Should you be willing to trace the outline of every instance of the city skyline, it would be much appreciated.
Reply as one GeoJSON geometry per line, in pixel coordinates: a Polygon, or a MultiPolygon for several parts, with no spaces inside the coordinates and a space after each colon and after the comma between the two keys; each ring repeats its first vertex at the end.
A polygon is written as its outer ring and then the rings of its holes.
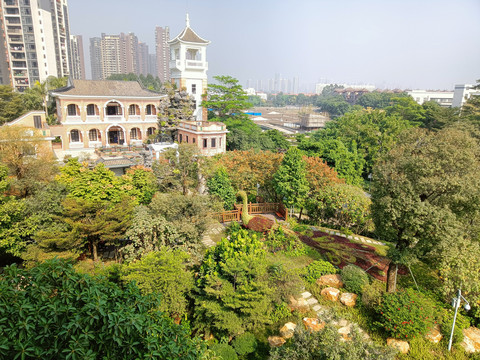
{"type": "Polygon", "coordinates": [[[234,3],[212,0],[201,3],[197,1],[182,2],[164,1],[153,2],[138,0],[135,7],[125,0],[94,2],[90,0],[70,0],[69,5],[71,33],[86,38],[97,37],[102,33],[112,34],[132,32],[148,45],[152,54],[155,47],[155,26],[169,26],[171,38],[175,37],[185,26],[185,13],[189,11],[192,28],[211,41],[208,58],[210,78],[215,75],[231,75],[245,84],[248,79],[267,79],[280,72],[286,78],[299,77],[301,84],[313,84],[327,78],[330,82],[375,84],[378,88],[406,88],[451,89],[457,83],[473,83],[479,77],[480,48],[475,46],[480,30],[480,2],[472,0],[465,0],[452,4],[446,1],[407,1],[383,2],[378,0],[359,3],[347,0],[338,2],[324,1],[276,2],[269,0],[259,3],[248,1],[234,3]]]}

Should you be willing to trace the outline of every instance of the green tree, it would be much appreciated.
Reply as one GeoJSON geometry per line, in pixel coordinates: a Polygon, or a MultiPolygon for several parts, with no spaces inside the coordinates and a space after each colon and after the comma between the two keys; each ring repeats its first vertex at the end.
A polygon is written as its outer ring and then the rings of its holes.
{"type": "Polygon", "coordinates": [[[322,111],[329,112],[330,116],[335,117],[343,115],[351,110],[352,106],[345,100],[343,96],[339,95],[335,95],[333,96],[323,97],[318,100],[317,105],[322,111]]]}
{"type": "Polygon", "coordinates": [[[290,147],[290,143],[280,131],[278,130],[272,129],[274,130],[267,130],[264,134],[272,141],[274,145],[274,149],[262,149],[265,150],[270,150],[275,151],[282,150],[286,150],[290,147]]]}
{"type": "Polygon", "coordinates": [[[53,155],[42,134],[38,131],[30,128],[18,126],[4,126],[0,128],[0,162],[8,167],[11,178],[11,193],[23,198],[32,194],[36,188],[51,181],[56,173],[57,169],[53,161],[53,155]]]}
{"type": "Polygon", "coordinates": [[[365,108],[380,109],[384,109],[387,107],[392,105],[393,98],[404,97],[409,97],[406,93],[382,92],[375,91],[367,93],[358,98],[356,104],[361,106],[365,108]]]}
{"type": "Polygon", "coordinates": [[[127,169],[126,174],[121,177],[121,187],[126,193],[129,196],[136,199],[141,204],[149,204],[158,188],[157,181],[152,169],[141,166],[135,166],[127,169]]]}
{"type": "Polygon", "coordinates": [[[195,310],[196,326],[201,329],[211,330],[215,335],[237,335],[249,330],[253,330],[270,322],[270,314],[272,310],[272,304],[270,299],[271,291],[268,281],[267,266],[265,259],[266,253],[261,242],[255,236],[249,236],[245,229],[230,235],[230,240],[224,238],[215,247],[208,249],[200,269],[197,285],[199,293],[196,297],[196,306],[195,310]]]}
{"type": "Polygon", "coordinates": [[[446,126],[451,125],[455,122],[460,120],[459,116],[459,112],[457,108],[445,107],[440,106],[437,102],[433,101],[428,101],[423,103],[422,107],[424,108],[425,115],[420,126],[429,130],[438,130],[443,128],[446,126]]]}
{"type": "Polygon", "coordinates": [[[371,223],[370,207],[371,201],[362,189],[355,186],[344,184],[336,184],[317,189],[311,192],[306,202],[306,206],[309,216],[312,220],[327,224],[331,226],[350,229],[357,234],[361,233],[368,228],[371,223]]]}
{"type": "Polygon", "coordinates": [[[0,126],[17,118],[24,113],[25,110],[21,95],[15,91],[11,86],[7,85],[0,85],[0,126]]]}
{"type": "Polygon", "coordinates": [[[395,291],[397,264],[409,265],[417,259],[424,259],[444,241],[455,242],[458,237],[465,236],[475,239],[479,236],[478,218],[480,199],[480,181],[478,174],[480,167],[478,159],[480,149],[477,141],[466,132],[455,129],[445,129],[435,133],[429,133],[420,129],[413,129],[401,135],[396,146],[380,160],[374,171],[372,189],[372,213],[377,234],[380,238],[396,243],[389,255],[392,260],[388,272],[387,291],[395,291]]]}
{"type": "Polygon", "coordinates": [[[207,182],[207,186],[210,194],[218,196],[222,200],[224,210],[232,210],[236,199],[235,193],[236,194],[235,190],[232,185],[231,181],[224,167],[220,167],[215,173],[207,182]]]}
{"type": "Polygon", "coordinates": [[[161,294],[161,303],[159,310],[177,319],[183,316],[187,313],[188,302],[187,297],[192,290],[194,284],[192,272],[186,269],[186,260],[190,257],[187,253],[179,249],[173,249],[163,246],[158,251],[150,252],[141,259],[130,263],[122,267],[121,272],[121,278],[122,282],[127,283],[134,281],[143,294],[150,294],[154,293],[161,294]]]}
{"type": "Polygon", "coordinates": [[[90,169],[87,163],[79,163],[76,157],[68,160],[67,164],[60,169],[61,174],[57,177],[57,181],[61,184],[65,185],[68,192],[68,197],[73,198],[80,199],[92,202],[119,203],[122,194],[121,187],[121,182],[119,178],[103,164],[98,164],[94,169],[90,169]]]}
{"type": "Polygon", "coordinates": [[[113,206],[107,203],[79,198],[66,198],[63,203],[63,213],[61,220],[66,225],[61,229],[56,228],[39,231],[36,235],[37,245],[46,252],[69,251],[74,254],[78,254],[87,247],[89,248],[94,261],[98,261],[98,246],[100,242],[109,243],[111,244],[122,238],[130,225],[133,208],[133,204],[128,201],[121,201],[113,206]]]}
{"type": "Polygon", "coordinates": [[[160,300],[158,295],[142,295],[137,287],[132,284],[121,287],[102,278],[96,278],[75,272],[71,264],[56,259],[41,264],[30,270],[19,269],[15,266],[7,267],[0,278],[0,334],[0,357],[7,359],[32,359],[36,358],[49,359],[125,359],[150,358],[195,360],[201,358],[205,347],[199,339],[192,339],[188,326],[176,325],[159,311],[160,300]]]}
{"type": "Polygon", "coordinates": [[[246,119],[248,117],[242,112],[252,106],[248,101],[248,97],[239,83],[238,80],[230,76],[214,76],[214,78],[219,84],[208,84],[206,98],[202,103],[203,108],[211,109],[211,116],[209,113],[209,118],[214,117],[218,117],[222,121],[228,118],[246,119]]]}
{"type": "Polygon", "coordinates": [[[180,186],[184,195],[188,193],[189,189],[197,185],[199,168],[198,163],[199,152],[197,145],[183,143],[178,145],[178,149],[168,149],[164,154],[164,158],[169,162],[163,164],[172,167],[171,175],[176,179],[176,181],[180,186]]]}
{"type": "Polygon", "coordinates": [[[309,187],[306,175],[306,165],[301,152],[298,148],[292,147],[286,153],[273,179],[274,186],[277,193],[287,207],[300,207],[300,218],[304,206],[309,187]]]}
{"type": "Polygon", "coordinates": [[[342,140],[338,139],[327,138],[325,139],[312,137],[311,139],[306,139],[299,144],[298,148],[303,151],[309,156],[322,158],[328,165],[336,170],[339,177],[345,180],[348,184],[355,185],[360,185],[363,183],[362,174],[365,162],[364,157],[357,149],[357,145],[355,141],[352,141],[349,149],[342,140]]]}
{"type": "Polygon", "coordinates": [[[424,122],[425,118],[425,112],[424,108],[420,105],[410,96],[406,97],[393,97],[391,100],[393,104],[385,108],[388,115],[397,115],[413,124],[419,124],[424,122]]]}

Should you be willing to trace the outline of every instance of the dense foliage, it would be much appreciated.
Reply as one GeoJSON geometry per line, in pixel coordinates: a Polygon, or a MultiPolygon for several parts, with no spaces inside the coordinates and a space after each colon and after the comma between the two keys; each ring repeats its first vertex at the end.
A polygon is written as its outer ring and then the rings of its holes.
{"type": "Polygon", "coordinates": [[[365,286],[369,285],[370,282],[368,274],[364,270],[357,266],[352,264],[349,264],[342,269],[340,273],[341,275],[342,281],[346,290],[358,294],[362,294],[364,290],[365,286]]]}
{"type": "Polygon", "coordinates": [[[211,178],[207,180],[207,186],[210,194],[215,195],[222,200],[223,204],[223,208],[226,210],[232,210],[236,199],[235,192],[230,179],[225,169],[226,168],[219,168],[211,178]]]}
{"type": "Polygon", "coordinates": [[[238,335],[248,330],[253,330],[257,327],[270,323],[270,315],[272,308],[270,297],[272,290],[268,284],[267,267],[265,260],[266,254],[262,244],[255,235],[249,236],[247,230],[241,230],[230,235],[230,239],[223,238],[215,247],[208,249],[200,269],[197,283],[199,290],[196,300],[195,312],[197,327],[210,330],[216,335],[238,335]]]}
{"type": "Polygon", "coordinates": [[[104,358],[127,359],[148,357],[167,359],[198,359],[203,351],[200,341],[191,339],[188,327],[173,324],[172,320],[165,317],[158,309],[160,302],[158,296],[143,296],[137,287],[131,284],[122,288],[103,279],[76,273],[70,264],[57,260],[53,260],[42,264],[28,271],[19,269],[15,266],[7,267],[0,277],[0,346],[1,357],[12,359],[16,358],[29,359],[37,358],[74,359],[95,359],[104,358]]]}
{"type": "Polygon", "coordinates": [[[126,283],[134,281],[143,294],[157,293],[161,295],[161,304],[158,309],[174,318],[178,318],[186,314],[188,302],[187,297],[193,287],[193,276],[191,272],[186,269],[186,261],[189,257],[188,253],[182,250],[178,249],[173,250],[163,245],[158,251],[150,252],[141,259],[130,263],[121,268],[121,280],[126,283]]]}
{"type": "Polygon", "coordinates": [[[356,360],[360,359],[369,360],[394,360],[396,351],[391,348],[381,346],[367,340],[355,328],[350,341],[342,341],[342,338],[335,327],[328,325],[323,330],[316,332],[312,332],[302,329],[297,328],[291,341],[279,348],[272,348],[270,354],[270,360],[277,360],[289,359],[294,360],[315,360],[319,359],[332,360],[342,359],[343,360],[356,360]]]}
{"type": "Polygon", "coordinates": [[[318,260],[309,264],[305,269],[304,276],[307,282],[311,283],[315,283],[317,279],[324,275],[332,274],[336,274],[339,270],[333,265],[329,261],[318,260]]]}
{"type": "Polygon", "coordinates": [[[392,293],[387,293],[383,295],[382,301],[376,310],[378,318],[378,324],[389,336],[401,339],[410,339],[419,336],[425,335],[434,325],[438,319],[438,312],[432,300],[417,292],[411,289],[407,289],[392,293]]]}

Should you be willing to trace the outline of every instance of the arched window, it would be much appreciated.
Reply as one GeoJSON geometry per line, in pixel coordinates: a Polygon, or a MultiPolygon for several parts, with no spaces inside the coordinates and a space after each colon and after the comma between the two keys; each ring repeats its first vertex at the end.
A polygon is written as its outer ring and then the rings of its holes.
{"type": "Polygon", "coordinates": [[[157,129],[153,127],[149,127],[147,130],[147,136],[149,136],[155,134],[156,130],[157,129]]]}
{"type": "Polygon", "coordinates": [[[148,104],[146,107],[146,115],[156,115],[156,107],[154,105],[148,104]]]}
{"type": "Polygon", "coordinates": [[[91,129],[88,134],[89,136],[89,141],[100,141],[100,132],[96,129],[91,129]]]}
{"type": "Polygon", "coordinates": [[[132,128],[130,131],[130,136],[131,140],[141,140],[141,133],[139,128],[132,128]]]}
{"type": "Polygon", "coordinates": [[[94,104],[88,104],[86,108],[87,112],[87,116],[92,116],[99,115],[98,107],[94,104]]]}
{"type": "Polygon", "coordinates": [[[78,115],[77,110],[77,105],[75,104],[69,104],[67,107],[67,115],[70,116],[74,116],[78,115]]]}
{"type": "Polygon", "coordinates": [[[106,115],[109,116],[119,116],[123,114],[122,109],[122,107],[118,102],[114,101],[110,101],[106,106],[106,115]]]}
{"type": "Polygon", "coordinates": [[[80,134],[79,130],[75,129],[74,129],[70,131],[70,141],[73,142],[79,142],[81,141],[80,134]]]}
{"type": "Polygon", "coordinates": [[[140,110],[139,106],[135,104],[131,104],[129,107],[128,111],[128,115],[140,115],[140,110]]]}

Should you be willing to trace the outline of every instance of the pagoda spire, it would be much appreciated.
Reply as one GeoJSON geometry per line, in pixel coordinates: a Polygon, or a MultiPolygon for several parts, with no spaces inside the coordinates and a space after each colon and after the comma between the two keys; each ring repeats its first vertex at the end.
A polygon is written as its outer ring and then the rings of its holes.
{"type": "Polygon", "coordinates": [[[190,24],[189,15],[190,14],[186,13],[186,27],[190,27],[190,24]]]}

